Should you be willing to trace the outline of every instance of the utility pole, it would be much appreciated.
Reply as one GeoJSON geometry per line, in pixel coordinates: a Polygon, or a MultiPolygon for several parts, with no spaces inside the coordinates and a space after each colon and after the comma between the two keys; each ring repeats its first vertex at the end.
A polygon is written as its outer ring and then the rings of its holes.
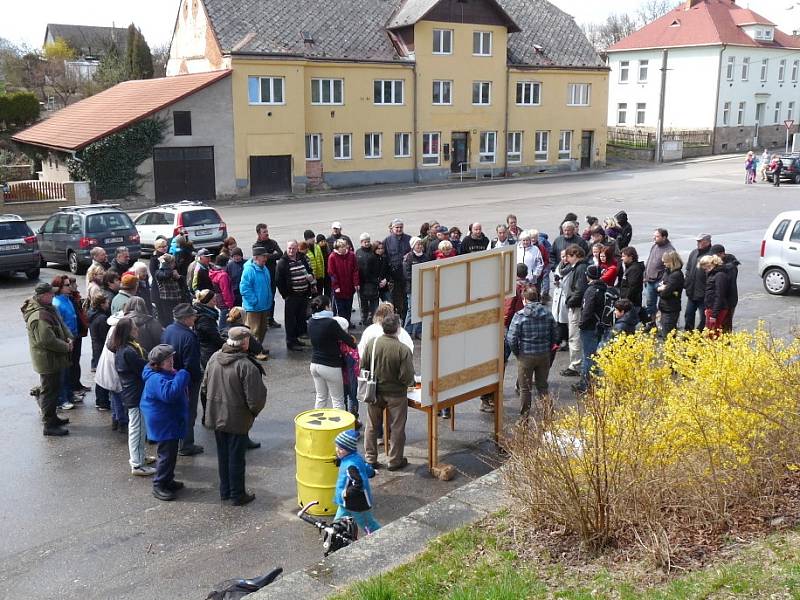
{"type": "Polygon", "coordinates": [[[661,82],[659,106],[659,112],[656,135],[656,146],[654,154],[655,163],[661,163],[663,160],[662,145],[663,141],[664,125],[665,103],[667,75],[668,53],[667,49],[662,50],[661,78],[661,82]]]}

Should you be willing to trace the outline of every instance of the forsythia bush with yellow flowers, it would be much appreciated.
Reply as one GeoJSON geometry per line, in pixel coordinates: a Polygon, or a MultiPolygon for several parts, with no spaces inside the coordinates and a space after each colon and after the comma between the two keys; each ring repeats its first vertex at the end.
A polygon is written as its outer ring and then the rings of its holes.
{"type": "Polygon", "coordinates": [[[673,335],[665,343],[649,332],[617,338],[598,352],[594,392],[582,398],[578,406],[559,412],[553,420],[535,427],[520,427],[510,441],[507,474],[510,493],[535,524],[579,535],[585,544],[595,549],[611,544],[635,544],[650,550],[660,565],[669,565],[675,532],[693,527],[724,531],[730,526],[733,513],[744,507],[763,509],[780,491],[788,471],[800,462],[800,341],[789,342],[771,337],[764,329],[753,332],[739,332],[712,339],[700,333],[673,335]]]}

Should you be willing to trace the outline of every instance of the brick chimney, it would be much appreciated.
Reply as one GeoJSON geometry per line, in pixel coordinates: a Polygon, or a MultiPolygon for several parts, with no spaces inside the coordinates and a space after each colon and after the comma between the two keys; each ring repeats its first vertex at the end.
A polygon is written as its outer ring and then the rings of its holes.
{"type": "Polygon", "coordinates": [[[688,11],[702,0],[686,0],[684,6],[684,10],[688,11]]]}

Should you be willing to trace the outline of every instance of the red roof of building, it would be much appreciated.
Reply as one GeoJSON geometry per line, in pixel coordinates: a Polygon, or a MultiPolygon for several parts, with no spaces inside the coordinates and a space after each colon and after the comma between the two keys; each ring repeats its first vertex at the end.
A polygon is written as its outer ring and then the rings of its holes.
{"type": "Polygon", "coordinates": [[[676,8],[608,48],[608,52],[644,49],[720,45],[730,45],[782,49],[780,48],[800,49],[800,38],[786,34],[775,28],[773,41],[755,40],[741,28],[747,25],[766,25],[774,27],[774,23],[750,10],[737,6],[733,0],[696,0],[690,8],[686,9],[687,3],[683,2],[676,8]]]}
{"type": "Polygon", "coordinates": [[[59,150],[76,151],[154,114],[182,99],[230,75],[231,70],[224,70],[152,79],[126,81],[56,112],[50,117],[12,136],[15,141],[59,150]]]}

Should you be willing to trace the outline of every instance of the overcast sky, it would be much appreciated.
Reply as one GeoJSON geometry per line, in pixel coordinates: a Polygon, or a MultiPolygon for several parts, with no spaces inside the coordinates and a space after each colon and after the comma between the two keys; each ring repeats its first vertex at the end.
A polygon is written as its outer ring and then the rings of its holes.
{"type": "MultiPolygon", "coordinates": [[[[32,47],[41,46],[47,22],[125,27],[134,21],[141,29],[151,46],[169,43],[180,0],[32,0],[31,4],[12,0],[1,0],[4,5],[0,17],[0,36],[16,43],[24,43],[32,47]]],[[[634,13],[642,0],[550,0],[556,5],[574,16],[579,23],[603,20],[611,12],[625,12],[634,13]]],[[[794,0],[739,0],[739,4],[753,9],[776,22],[787,32],[800,28],[800,6],[789,12],[785,7],[799,3],[794,0]]]]}

